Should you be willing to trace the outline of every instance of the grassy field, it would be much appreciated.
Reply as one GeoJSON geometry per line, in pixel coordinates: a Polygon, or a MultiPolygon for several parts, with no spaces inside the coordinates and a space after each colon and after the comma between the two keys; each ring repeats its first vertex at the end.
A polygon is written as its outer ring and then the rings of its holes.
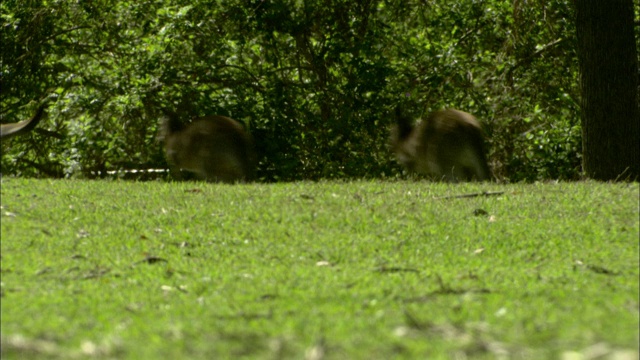
{"type": "Polygon", "coordinates": [[[377,181],[231,185],[187,183],[33,180],[4,178],[1,187],[1,359],[90,358],[137,359],[468,359],[638,359],[639,338],[639,184],[565,183],[531,184],[441,184],[407,181],[377,181]],[[456,197],[486,191],[503,193],[486,196],[456,197]]]}

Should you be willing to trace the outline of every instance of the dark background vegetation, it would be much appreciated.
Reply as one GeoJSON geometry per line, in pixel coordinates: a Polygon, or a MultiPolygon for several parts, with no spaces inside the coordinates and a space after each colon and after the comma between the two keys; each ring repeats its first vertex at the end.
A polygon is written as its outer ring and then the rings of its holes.
{"type": "Polygon", "coordinates": [[[88,177],[105,176],[107,170],[166,168],[161,146],[156,140],[160,107],[174,109],[185,119],[213,113],[229,116],[245,123],[255,137],[260,157],[258,176],[264,181],[397,177],[402,171],[390,154],[386,143],[395,105],[400,104],[415,117],[449,106],[475,114],[481,121],[487,134],[490,164],[496,177],[504,181],[581,178],[581,135],[579,119],[579,97],[574,16],[571,0],[465,0],[353,1],[349,0],[263,1],[231,0],[55,1],[2,0],[2,70],[0,97],[3,124],[31,117],[40,99],[51,96],[47,119],[31,134],[2,142],[2,175],[49,177],[79,176],[88,177]]]}

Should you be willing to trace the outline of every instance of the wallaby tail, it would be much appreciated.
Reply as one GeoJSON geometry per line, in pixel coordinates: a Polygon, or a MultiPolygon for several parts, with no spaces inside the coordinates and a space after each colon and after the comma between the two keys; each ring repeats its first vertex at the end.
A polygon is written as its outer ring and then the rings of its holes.
{"type": "Polygon", "coordinates": [[[38,108],[35,114],[31,119],[16,123],[6,124],[1,124],[0,129],[0,138],[7,138],[31,131],[38,124],[42,118],[45,112],[47,105],[46,101],[38,107],[38,108]]]}

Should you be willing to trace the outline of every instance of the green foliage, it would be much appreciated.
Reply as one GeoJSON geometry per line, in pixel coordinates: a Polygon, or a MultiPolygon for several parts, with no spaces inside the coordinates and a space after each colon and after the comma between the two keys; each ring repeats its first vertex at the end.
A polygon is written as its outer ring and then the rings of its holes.
{"type": "Polygon", "coordinates": [[[35,1],[2,1],[3,48],[1,102],[6,122],[26,119],[35,106],[25,104],[51,94],[58,100],[49,108],[49,122],[32,134],[3,143],[2,171],[6,174],[36,176],[96,176],[110,170],[165,167],[161,146],[155,141],[158,119],[163,108],[175,111],[185,120],[207,114],[227,115],[246,123],[256,139],[260,156],[259,175],[265,181],[281,180],[394,176],[400,172],[386,148],[392,108],[401,103],[416,117],[443,107],[455,107],[476,114],[485,126],[489,141],[491,163],[498,178],[511,181],[550,178],[577,179],[580,159],[574,32],[568,0],[555,0],[536,6],[493,0],[451,3],[446,1],[356,2],[343,0],[283,1],[189,1],[173,0],[68,2],[60,0],[43,3],[35,1]]]}
{"type": "Polygon", "coordinates": [[[603,358],[638,359],[639,213],[638,184],[567,183],[490,185],[472,184],[454,185],[399,181],[318,182],[236,185],[148,182],[2,179],[1,350],[2,359],[77,358],[161,359],[305,359],[427,359],[472,358],[544,359],[587,358],[597,352],[603,358]],[[455,195],[502,190],[502,195],[459,198],[455,195]]]}

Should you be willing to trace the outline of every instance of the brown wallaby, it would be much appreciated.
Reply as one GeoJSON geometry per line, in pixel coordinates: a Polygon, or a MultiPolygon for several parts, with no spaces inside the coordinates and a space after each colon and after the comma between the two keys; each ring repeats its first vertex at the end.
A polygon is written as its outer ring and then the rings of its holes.
{"type": "Polygon", "coordinates": [[[161,137],[164,141],[167,158],[175,177],[180,178],[179,169],[193,172],[206,181],[232,183],[252,180],[254,174],[255,160],[253,141],[251,137],[240,123],[228,117],[214,115],[198,118],[186,126],[179,121],[175,115],[167,114],[162,121],[161,137]]]}
{"type": "Polygon", "coordinates": [[[31,130],[35,127],[44,115],[46,106],[46,102],[39,106],[35,114],[31,119],[23,121],[16,123],[4,124],[0,124],[0,138],[4,139],[29,132],[31,130]]]}
{"type": "Polygon", "coordinates": [[[431,113],[427,118],[414,126],[408,117],[402,115],[400,108],[396,108],[396,123],[391,132],[391,148],[400,163],[410,171],[426,175],[434,179],[452,182],[463,181],[479,181],[490,180],[491,175],[485,156],[484,141],[480,124],[473,115],[462,111],[451,109],[442,110],[431,113]]]}

